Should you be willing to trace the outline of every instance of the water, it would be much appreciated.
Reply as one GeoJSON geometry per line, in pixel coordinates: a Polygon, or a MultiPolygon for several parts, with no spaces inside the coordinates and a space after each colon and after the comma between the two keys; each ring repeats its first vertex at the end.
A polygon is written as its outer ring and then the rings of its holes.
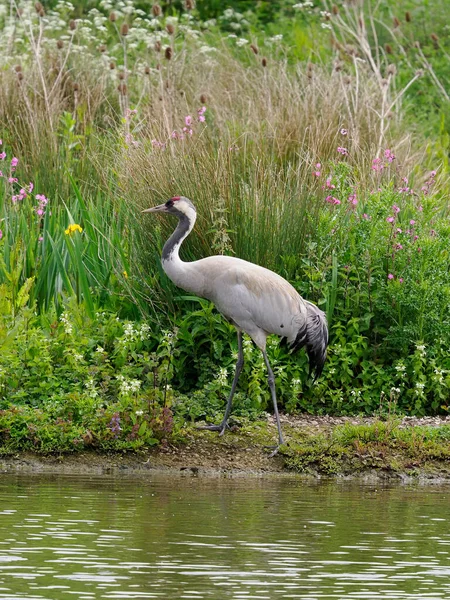
{"type": "Polygon", "coordinates": [[[161,478],[135,479],[22,476],[1,475],[0,482],[0,600],[123,599],[267,599],[286,598],[309,599],[450,599],[450,487],[388,487],[342,483],[306,484],[296,479],[227,479],[161,478]]]}

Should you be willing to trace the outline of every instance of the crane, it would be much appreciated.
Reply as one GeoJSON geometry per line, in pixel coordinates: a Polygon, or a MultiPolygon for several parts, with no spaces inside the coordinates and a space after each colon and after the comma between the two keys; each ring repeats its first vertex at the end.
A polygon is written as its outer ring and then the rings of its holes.
{"type": "Polygon", "coordinates": [[[270,270],[239,258],[222,255],[212,256],[190,262],[183,262],[179,256],[180,246],[193,229],[197,215],[193,202],[184,196],[174,196],[163,204],[141,211],[145,213],[167,213],[178,218],[179,222],[175,230],[165,244],[162,251],[162,267],[170,279],[182,289],[213,302],[219,311],[237,329],[238,355],[234,377],[222,422],[218,425],[208,425],[200,428],[216,431],[222,436],[226,429],[232,406],[232,402],[244,361],[243,346],[243,332],[247,333],[262,353],[268,374],[268,383],[273,403],[278,432],[279,443],[274,454],[284,442],[277,404],[274,375],[266,353],[266,340],[269,334],[279,335],[293,352],[305,346],[309,359],[311,373],[318,377],[322,371],[325,360],[328,341],[328,329],[325,315],[317,306],[301,297],[291,284],[279,275],[270,270]]]}

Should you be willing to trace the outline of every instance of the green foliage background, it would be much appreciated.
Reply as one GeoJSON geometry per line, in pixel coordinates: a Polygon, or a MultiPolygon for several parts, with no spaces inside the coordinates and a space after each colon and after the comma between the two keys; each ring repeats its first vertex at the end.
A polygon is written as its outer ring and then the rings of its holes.
{"type": "MultiPolygon", "coordinates": [[[[198,225],[183,249],[187,261],[218,252],[236,255],[276,270],[327,313],[332,337],[324,375],[312,386],[307,381],[307,358],[289,356],[273,338],[268,345],[283,410],[342,414],[447,413],[450,381],[449,189],[448,174],[450,100],[447,96],[450,46],[445,2],[356,3],[349,8],[342,4],[251,1],[203,2],[191,9],[185,2],[137,3],[43,3],[42,9],[24,1],[19,17],[0,10],[3,55],[0,76],[0,127],[4,158],[0,183],[0,437],[2,449],[73,450],[91,445],[101,448],[141,448],[178,434],[186,420],[220,420],[232,378],[237,349],[234,331],[207,302],[177,290],[160,269],[159,254],[173,223],[141,218],[140,210],[180,192],[192,198],[198,207],[198,225]],[[49,200],[41,215],[38,194],[49,200]],[[206,107],[204,123],[199,117],[201,105],[206,107]],[[32,34],[19,35],[25,24],[32,34]]],[[[270,407],[265,370],[260,353],[246,339],[245,362],[233,415],[255,417],[270,407]]]]}

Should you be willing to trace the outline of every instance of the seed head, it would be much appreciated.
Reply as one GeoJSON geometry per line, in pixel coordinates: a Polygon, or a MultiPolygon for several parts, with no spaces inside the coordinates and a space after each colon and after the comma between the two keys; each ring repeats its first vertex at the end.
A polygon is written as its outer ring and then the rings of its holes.
{"type": "Polygon", "coordinates": [[[106,50],[106,45],[103,44],[98,47],[100,48],[98,48],[101,53],[104,53],[106,50]]]}
{"type": "Polygon", "coordinates": [[[394,64],[389,64],[387,70],[387,74],[390,75],[395,75],[397,71],[396,65],[394,64]]]}
{"type": "Polygon", "coordinates": [[[381,81],[382,85],[385,87],[387,86],[389,82],[388,81],[387,79],[383,78],[381,81]]]}
{"type": "Polygon", "coordinates": [[[339,13],[339,9],[337,5],[333,5],[332,8],[332,12],[334,15],[338,15],[339,13]]]}
{"type": "Polygon", "coordinates": [[[433,41],[433,42],[437,42],[439,41],[439,37],[434,32],[430,34],[432,35],[430,36],[433,41]]]}
{"type": "Polygon", "coordinates": [[[169,24],[166,25],[166,31],[170,34],[168,35],[173,35],[175,31],[175,29],[173,25],[169,23],[169,24]]]}
{"type": "Polygon", "coordinates": [[[156,52],[160,52],[161,50],[161,45],[160,41],[156,41],[154,45],[154,49],[156,52]]]}
{"type": "Polygon", "coordinates": [[[194,8],[195,8],[195,0],[185,0],[185,6],[186,10],[190,11],[191,10],[194,8]]]}
{"type": "Polygon", "coordinates": [[[113,23],[116,22],[117,18],[117,16],[115,12],[114,11],[109,14],[109,21],[113,23]]]}
{"type": "Polygon", "coordinates": [[[334,70],[337,72],[341,71],[342,67],[342,63],[338,60],[336,60],[334,64],[334,70]]]}
{"type": "Polygon", "coordinates": [[[120,83],[117,89],[121,94],[121,95],[125,96],[127,93],[127,85],[125,83],[121,83],[121,85],[120,83]]]}
{"type": "Polygon", "coordinates": [[[77,93],[79,90],[79,84],[75,82],[73,84],[73,89],[74,93],[77,93]]]}
{"type": "Polygon", "coordinates": [[[110,70],[114,70],[116,67],[115,63],[114,62],[110,62],[109,66],[110,70]]]}
{"type": "Polygon", "coordinates": [[[21,81],[24,77],[24,76],[22,72],[18,72],[17,75],[18,80],[21,81]]]}
{"type": "Polygon", "coordinates": [[[158,17],[161,15],[162,11],[161,6],[158,4],[154,4],[152,7],[152,14],[154,17],[158,17]]]}
{"type": "Polygon", "coordinates": [[[347,85],[349,85],[351,82],[351,77],[347,75],[343,77],[343,83],[347,85]]]}
{"type": "Polygon", "coordinates": [[[129,27],[127,23],[123,23],[120,29],[120,34],[124,37],[128,35],[129,31],[129,27]]]}
{"type": "Polygon", "coordinates": [[[267,67],[267,58],[265,57],[263,57],[261,61],[261,63],[264,68],[267,67]]]}
{"type": "Polygon", "coordinates": [[[72,18],[69,22],[69,28],[72,32],[73,31],[76,29],[77,25],[75,20],[73,19],[72,18]]]}
{"type": "Polygon", "coordinates": [[[42,10],[40,10],[38,14],[40,18],[43,18],[45,16],[45,12],[43,8],[42,10]]]}
{"type": "Polygon", "coordinates": [[[39,14],[43,9],[43,4],[42,6],[41,2],[37,1],[34,5],[37,14],[39,14]]]}
{"type": "Polygon", "coordinates": [[[167,46],[165,50],[165,57],[167,60],[171,60],[173,53],[173,51],[171,47],[169,46],[167,46]]]}
{"type": "Polygon", "coordinates": [[[398,28],[400,26],[400,22],[398,18],[396,17],[394,17],[393,22],[394,28],[398,28]]]}
{"type": "Polygon", "coordinates": [[[257,55],[259,52],[258,48],[255,44],[251,44],[250,47],[254,54],[257,55]]]}
{"type": "Polygon", "coordinates": [[[118,73],[118,77],[120,81],[121,79],[121,81],[125,79],[125,73],[121,71],[121,72],[118,73]]]}
{"type": "Polygon", "coordinates": [[[14,69],[16,73],[18,73],[22,71],[22,69],[21,64],[20,66],[19,64],[15,66],[14,69]]]}
{"type": "Polygon", "coordinates": [[[150,74],[150,67],[147,65],[144,70],[145,70],[145,74],[148,74],[146,75],[150,74]]]}
{"type": "Polygon", "coordinates": [[[200,103],[202,104],[206,104],[207,102],[207,98],[206,93],[205,95],[204,93],[200,95],[200,103]]]}
{"type": "Polygon", "coordinates": [[[405,14],[405,19],[407,23],[411,22],[412,18],[411,19],[411,14],[408,10],[405,14]]]}
{"type": "Polygon", "coordinates": [[[60,39],[58,39],[57,42],[57,47],[58,49],[62,49],[64,45],[63,41],[60,39]]]}

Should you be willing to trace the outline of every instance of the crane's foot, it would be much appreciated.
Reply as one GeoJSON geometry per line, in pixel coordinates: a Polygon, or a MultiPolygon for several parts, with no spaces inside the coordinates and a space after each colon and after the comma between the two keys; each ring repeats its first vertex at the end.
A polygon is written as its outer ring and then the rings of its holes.
{"type": "Polygon", "coordinates": [[[227,428],[228,429],[229,429],[229,425],[225,422],[226,423],[222,423],[219,425],[213,425],[197,426],[196,429],[201,430],[215,431],[219,432],[219,436],[223,436],[227,428]]]}
{"type": "Polygon", "coordinates": [[[284,440],[280,440],[280,442],[275,446],[265,446],[266,449],[271,451],[268,457],[271,458],[277,455],[278,454],[281,447],[281,446],[285,444],[284,440]]]}

